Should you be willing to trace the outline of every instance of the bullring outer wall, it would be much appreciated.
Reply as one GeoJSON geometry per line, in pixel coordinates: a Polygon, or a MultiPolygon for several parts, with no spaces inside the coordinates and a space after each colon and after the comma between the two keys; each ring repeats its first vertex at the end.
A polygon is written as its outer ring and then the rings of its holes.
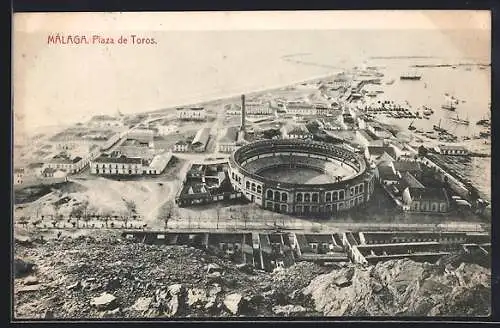
{"type": "Polygon", "coordinates": [[[297,140],[268,140],[251,143],[240,148],[233,153],[229,161],[229,177],[234,189],[241,192],[248,200],[257,204],[263,208],[282,213],[300,215],[330,215],[361,206],[371,199],[374,188],[374,179],[372,171],[367,169],[365,159],[359,155],[339,146],[317,142],[297,140]],[[338,160],[355,169],[357,173],[353,175],[348,179],[333,183],[317,184],[308,184],[286,183],[272,180],[251,172],[241,164],[250,158],[257,158],[282,155],[294,155],[295,153],[325,160],[331,159],[338,160]]]}

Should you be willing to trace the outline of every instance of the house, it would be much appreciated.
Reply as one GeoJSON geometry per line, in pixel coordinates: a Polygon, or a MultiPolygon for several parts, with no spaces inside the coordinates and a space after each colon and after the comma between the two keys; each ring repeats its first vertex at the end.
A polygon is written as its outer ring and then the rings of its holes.
{"type": "Polygon", "coordinates": [[[446,189],[442,188],[426,188],[428,187],[421,188],[407,187],[403,193],[403,201],[408,207],[408,211],[413,212],[436,213],[447,213],[450,208],[450,203],[449,198],[447,194],[446,189]]]}
{"type": "Polygon", "coordinates": [[[367,124],[367,130],[374,134],[375,135],[380,138],[387,139],[394,138],[394,136],[391,132],[379,125],[378,124],[370,123],[371,124],[367,124]]]}
{"type": "Polygon", "coordinates": [[[154,156],[152,160],[146,165],[144,165],[144,173],[150,175],[158,175],[162,173],[165,169],[167,165],[170,161],[172,157],[172,153],[165,153],[167,154],[162,154],[154,156]]]}
{"type": "Polygon", "coordinates": [[[236,104],[228,104],[224,107],[226,115],[241,115],[241,109],[240,105],[236,104]]]}
{"type": "Polygon", "coordinates": [[[436,147],[435,148],[436,152],[442,154],[442,155],[463,156],[468,156],[469,152],[466,148],[462,146],[448,145],[440,145],[436,147]]]}
{"type": "Polygon", "coordinates": [[[313,136],[313,135],[307,128],[304,124],[290,124],[283,126],[281,129],[282,138],[285,139],[295,139],[308,140],[312,140],[313,136]]]}
{"type": "Polygon", "coordinates": [[[156,128],[158,132],[159,135],[164,135],[162,136],[168,135],[172,133],[177,130],[178,127],[175,125],[168,124],[164,125],[158,125],[156,128]]]}
{"type": "Polygon", "coordinates": [[[375,177],[378,179],[381,184],[386,185],[391,185],[395,184],[399,182],[401,177],[400,176],[395,170],[393,165],[389,162],[388,164],[387,162],[379,165],[377,167],[375,171],[375,177]]]}
{"type": "Polygon", "coordinates": [[[87,165],[87,161],[85,161],[82,157],[78,156],[74,157],[70,157],[72,156],[66,152],[61,152],[50,159],[44,164],[44,168],[51,168],[56,170],[59,169],[63,170],[70,174],[74,174],[79,172],[87,165]]]}
{"type": "Polygon", "coordinates": [[[200,128],[202,129],[198,130],[191,144],[192,149],[197,152],[204,152],[208,144],[208,143],[210,136],[210,128],[200,128]]]}
{"type": "Polygon", "coordinates": [[[63,169],[45,168],[42,173],[42,176],[45,178],[65,178],[67,175],[67,171],[66,171],[63,169]]]}
{"type": "Polygon", "coordinates": [[[133,129],[128,132],[126,137],[127,141],[136,141],[136,143],[140,146],[145,146],[151,148],[155,147],[154,146],[154,131],[150,129],[133,129]]]}
{"type": "Polygon", "coordinates": [[[14,173],[13,179],[14,185],[18,185],[23,183],[24,181],[24,176],[25,172],[24,168],[15,168],[13,173],[14,173]]]}
{"type": "Polygon", "coordinates": [[[230,153],[234,151],[239,147],[238,144],[239,127],[234,126],[232,127],[228,127],[225,132],[220,138],[218,141],[218,151],[222,153],[230,153]]]}
{"type": "Polygon", "coordinates": [[[114,152],[111,154],[103,154],[91,162],[91,173],[98,175],[139,175],[143,174],[143,159],[135,157],[128,157],[123,155],[119,152],[114,152]]]}
{"type": "Polygon", "coordinates": [[[178,119],[182,120],[205,121],[207,116],[205,108],[201,107],[192,107],[188,108],[178,108],[176,109],[177,117],[178,119]]]}
{"type": "Polygon", "coordinates": [[[331,114],[331,108],[328,104],[320,103],[317,103],[313,104],[313,106],[316,110],[316,115],[321,116],[326,116],[330,114],[331,114]]]}
{"type": "Polygon", "coordinates": [[[366,147],[375,145],[376,142],[380,140],[381,139],[369,131],[361,129],[356,131],[356,138],[358,143],[363,146],[366,147]]]}
{"type": "Polygon", "coordinates": [[[369,161],[369,162],[377,164],[383,161],[384,161],[388,160],[393,161],[397,159],[397,155],[396,152],[393,147],[389,145],[384,145],[386,146],[370,146],[366,147],[365,152],[365,156],[369,161]]]}
{"type": "Polygon", "coordinates": [[[420,176],[422,173],[422,167],[420,162],[407,160],[397,160],[393,162],[393,163],[395,170],[403,175],[405,173],[409,173],[413,176],[420,176]]]}
{"type": "Polygon", "coordinates": [[[183,140],[182,140],[175,142],[173,149],[174,152],[185,152],[189,151],[189,143],[183,140]]]}
{"type": "Polygon", "coordinates": [[[25,175],[35,176],[36,177],[40,177],[42,176],[42,172],[44,168],[44,163],[41,163],[37,162],[35,163],[31,163],[26,166],[24,170],[25,170],[25,175]]]}

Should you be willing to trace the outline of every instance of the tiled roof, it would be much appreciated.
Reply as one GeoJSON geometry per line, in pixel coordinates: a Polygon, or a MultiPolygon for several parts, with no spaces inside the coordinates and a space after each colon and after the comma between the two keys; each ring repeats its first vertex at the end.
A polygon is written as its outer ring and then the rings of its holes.
{"type": "Polygon", "coordinates": [[[226,143],[232,143],[237,141],[237,140],[239,129],[240,128],[232,126],[234,127],[228,127],[226,130],[225,134],[220,138],[219,142],[226,143]]]}
{"type": "Polygon", "coordinates": [[[197,135],[196,133],[195,137],[192,142],[192,145],[199,143],[200,144],[206,145],[208,141],[209,138],[210,128],[201,128],[203,129],[198,130],[197,135]]]}
{"type": "Polygon", "coordinates": [[[399,180],[399,178],[390,166],[379,166],[378,169],[380,178],[383,180],[399,180]]]}

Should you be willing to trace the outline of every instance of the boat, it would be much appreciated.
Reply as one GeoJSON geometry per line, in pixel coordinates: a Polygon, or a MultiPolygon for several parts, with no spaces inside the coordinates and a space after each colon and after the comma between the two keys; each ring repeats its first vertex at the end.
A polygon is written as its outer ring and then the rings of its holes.
{"type": "Polygon", "coordinates": [[[464,136],[463,139],[465,141],[471,140],[472,139],[468,136],[464,136]]]}
{"type": "Polygon", "coordinates": [[[415,73],[403,73],[400,77],[401,80],[420,80],[422,76],[421,74],[415,73]]]}
{"type": "Polygon", "coordinates": [[[459,118],[458,113],[456,119],[455,117],[451,117],[448,119],[456,123],[465,125],[469,125],[470,123],[471,122],[467,119],[463,119],[459,118]]]}
{"type": "Polygon", "coordinates": [[[486,138],[491,136],[491,131],[487,130],[485,131],[483,131],[479,132],[479,136],[482,138],[486,138]]]}
{"type": "Polygon", "coordinates": [[[480,120],[475,124],[479,125],[489,127],[491,124],[489,119],[482,119],[480,120]]]}
{"type": "Polygon", "coordinates": [[[433,125],[433,129],[436,131],[440,132],[447,133],[447,130],[441,127],[441,121],[440,119],[438,125],[433,125]]]}
{"type": "Polygon", "coordinates": [[[417,129],[415,128],[417,127],[413,126],[413,122],[415,121],[412,121],[408,127],[409,130],[412,131],[417,129]]]}
{"type": "Polygon", "coordinates": [[[395,81],[396,80],[392,79],[388,81],[387,80],[386,85],[392,85],[395,81]]]}
{"type": "Polygon", "coordinates": [[[450,110],[451,111],[455,111],[456,107],[456,103],[450,99],[449,99],[442,105],[441,106],[442,109],[450,110]]]}
{"type": "Polygon", "coordinates": [[[423,108],[423,114],[427,116],[431,115],[435,112],[429,107],[424,105],[423,108]]]}
{"type": "Polygon", "coordinates": [[[422,118],[429,120],[431,118],[429,116],[425,116],[422,118]]]}

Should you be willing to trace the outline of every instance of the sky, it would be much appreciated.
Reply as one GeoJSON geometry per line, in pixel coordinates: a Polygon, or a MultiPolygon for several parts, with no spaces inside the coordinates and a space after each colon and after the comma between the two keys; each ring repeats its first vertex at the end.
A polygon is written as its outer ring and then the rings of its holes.
{"type": "Polygon", "coordinates": [[[302,12],[292,12],[130,13],[30,13],[13,14],[13,67],[14,129],[21,133],[43,126],[71,123],[83,120],[94,114],[123,112],[128,113],[152,110],[253,88],[282,83],[323,73],[319,68],[293,66],[280,60],[283,55],[305,51],[330,57],[354,58],[373,55],[439,55],[457,57],[481,57],[489,62],[490,48],[490,16],[488,11],[346,11],[302,12]],[[101,45],[47,45],[48,36],[56,34],[97,36],[117,38],[122,35],[128,38],[133,34],[155,39],[156,45],[101,45]]]}

